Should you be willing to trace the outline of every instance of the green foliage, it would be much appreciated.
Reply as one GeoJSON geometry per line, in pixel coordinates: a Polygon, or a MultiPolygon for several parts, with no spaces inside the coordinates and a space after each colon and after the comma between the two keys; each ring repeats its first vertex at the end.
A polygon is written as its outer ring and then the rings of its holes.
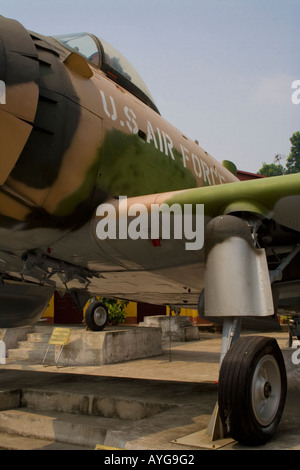
{"type": "Polygon", "coordinates": [[[286,164],[287,169],[286,173],[288,174],[292,173],[296,173],[300,172],[300,133],[299,131],[294,133],[290,139],[291,144],[292,144],[289,156],[288,156],[286,164]]]}
{"type": "Polygon", "coordinates": [[[285,173],[285,171],[282,165],[278,165],[274,163],[270,164],[268,164],[265,162],[263,162],[263,166],[262,167],[258,172],[259,175],[263,175],[267,177],[276,176],[277,176],[281,175],[285,173]]]}
{"type": "MultiPolygon", "coordinates": [[[[100,296],[96,296],[94,299],[98,301],[102,302],[106,305],[108,313],[108,319],[109,317],[108,323],[111,325],[116,325],[125,323],[126,317],[125,307],[127,306],[129,302],[121,300],[105,298],[100,296]]],[[[88,304],[90,304],[91,303],[93,299],[89,299],[88,304]]]]}
{"type": "Polygon", "coordinates": [[[291,145],[292,143],[290,153],[286,160],[286,167],[284,167],[280,164],[273,163],[269,164],[263,162],[263,167],[256,173],[267,177],[276,176],[284,174],[300,173],[300,131],[296,131],[291,137],[290,139],[291,145]]]}
{"type": "Polygon", "coordinates": [[[106,306],[108,310],[109,322],[112,325],[124,324],[126,317],[125,307],[128,305],[128,302],[115,299],[111,299],[100,297],[99,300],[103,302],[106,306]]]}
{"type": "Polygon", "coordinates": [[[280,315],[282,325],[283,324],[289,324],[290,321],[292,317],[291,315],[280,315]]]}

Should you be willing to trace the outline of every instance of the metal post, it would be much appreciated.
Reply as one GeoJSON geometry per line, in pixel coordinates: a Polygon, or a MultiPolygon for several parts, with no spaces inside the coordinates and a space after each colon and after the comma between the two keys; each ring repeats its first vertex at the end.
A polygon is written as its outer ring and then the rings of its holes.
{"type": "Polygon", "coordinates": [[[228,317],[224,319],[222,334],[222,339],[220,359],[220,367],[225,356],[230,347],[231,347],[232,343],[238,339],[240,335],[241,323],[241,317],[228,317]]]}
{"type": "Polygon", "coordinates": [[[1,340],[0,343],[0,364],[1,364],[5,365],[6,363],[6,347],[5,342],[1,340]]]}

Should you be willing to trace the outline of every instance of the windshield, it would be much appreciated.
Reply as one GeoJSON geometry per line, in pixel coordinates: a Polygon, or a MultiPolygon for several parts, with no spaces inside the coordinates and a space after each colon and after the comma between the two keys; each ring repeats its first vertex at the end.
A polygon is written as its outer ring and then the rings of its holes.
{"type": "Polygon", "coordinates": [[[99,58],[99,48],[97,44],[92,36],[85,33],[77,33],[73,34],[69,34],[57,36],[53,37],[66,47],[71,50],[79,53],[89,60],[94,54],[98,54],[98,60],[99,58]]]}
{"type": "Polygon", "coordinates": [[[54,36],[55,39],[69,49],[82,55],[88,60],[105,72],[108,77],[117,82],[144,102],[157,112],[159,112],[149,91],[141,77],[127,59],[117,50],[105,41],[87,33],[77,33],[65,35],[54,36]]]}

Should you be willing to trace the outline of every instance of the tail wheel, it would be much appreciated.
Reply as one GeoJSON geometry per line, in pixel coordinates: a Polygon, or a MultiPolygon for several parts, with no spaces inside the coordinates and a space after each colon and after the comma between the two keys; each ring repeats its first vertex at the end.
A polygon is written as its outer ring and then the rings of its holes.
{"type": "Polygon", "coordinates": [[[218,396],[220,415],[223,423],[232,438],[243,444],[250,445],[260,445],[265,443],[275,432],[282,416],[286,397],[287,383],[285,366],[281,350],[274,338],[249,336],[238,339],[229,350],[222,363],[220,371],[218,396]]]}
{"type": "Polygon", "coordinates": [[[85,315],[85,320],[88,327],[93,331],[101,331],[105,327],[108,322],[108,312],[107,308],[103,302],[95,301],[90,304],[87,309],[85,315]]]}

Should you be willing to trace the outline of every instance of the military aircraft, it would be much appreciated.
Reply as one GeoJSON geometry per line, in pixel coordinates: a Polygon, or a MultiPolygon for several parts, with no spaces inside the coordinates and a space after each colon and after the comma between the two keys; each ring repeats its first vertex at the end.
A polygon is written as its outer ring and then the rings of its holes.
{"type": "MultiPolygon", "coordinates": [[[[254,318],[257,322],[283,312],[299,312],[300,174],[240,182],[229,162],[219,163],[200,146],[164,120],[145,84],[131,64],[109,44],[91,34],[81,33],[49,37],[26,30],[18,21],[0,17],[0,80],[5,86],[5,98],[0,106],[0,276],[0,327],[22,326],[39,319],[55,290],[70,292],[79,307],[83,308],[88,299],[97,295],[170,306],[174,310],[181,307],[198,308],[200,315],[222,321],[223,331],[218,398],[219,412],[223,427],[237,441],[251,445],[264,443],[275,433],[281,418],[286,396],[286,373],[281,352],[275,339],[262,336],[240,336],[241,319],[254,318]],[[188,208],[193,224],[199,223],[199,243],[190,247],[192,229],[176,234],[173,207],[188,208]],[[152,231],[153,220],[150,213],[152,206],[162,208],[161,215],[167,214],[174,223],[165,237],[160,229],[152,231]],[[138,217],[146,209],[149,225],[138,217]]],[[[91,330],[102,330],[106,323],[107,315],[104,305],[95,301],[87,308],[86,321],[91,330]]]]}

